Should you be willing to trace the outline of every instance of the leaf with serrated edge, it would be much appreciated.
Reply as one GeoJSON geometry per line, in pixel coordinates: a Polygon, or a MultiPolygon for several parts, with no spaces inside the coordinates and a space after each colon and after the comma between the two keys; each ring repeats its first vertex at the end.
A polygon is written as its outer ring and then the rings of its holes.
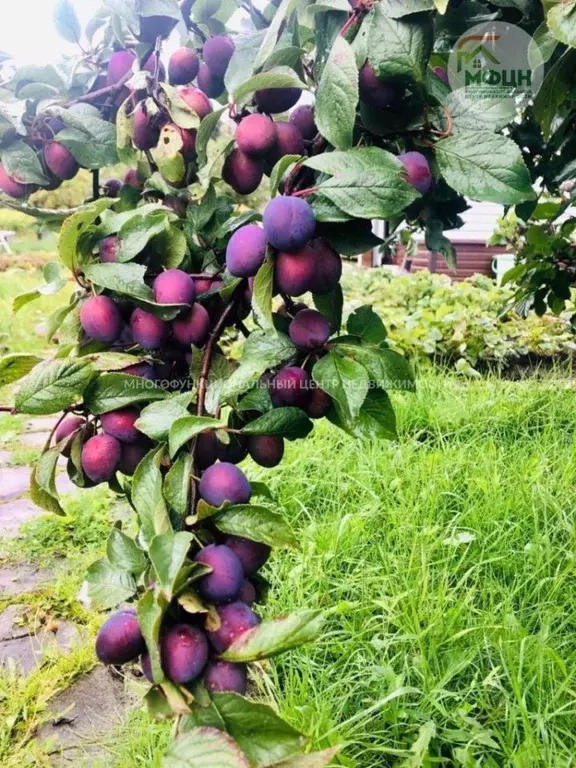
{"type": "Polygon", "coordinates": [[[170,532],[155,536],[149,544],[149,556],[157,576],[158,584],[169,602],[172,598],[174,586],[179,573],[185,562],[192,542],[192,535],[184,531],[176,533],[170,532]]]}
{"type": "Polygon", "coordinates": [[[71,405],[83,392],[95,374],[93,367],[87,360],[77,359],[57,359],[59,360],[44,361],[31,370],[21,382],[15,398],[15,407],[18,412],[31,414],[46,415],[58,412],[71,405]]]}
{"type": "Polygon", "coordinates": [[[335,352],[331,352],[316,363],[312,372],[313,377],[319,387],[330,395],[336,403],[346,422],[353,422],[357,416],[369,390],[369,375],[363,366],[350,359],[339,357],[335,352]]]}
{"type": "Polygon", "coordinates": [[[95,380],[84,393],[85,406],[94,414],[98,415],[122,408],[137,402],[164,400],[168,397],[170,393],[158,386],[153,382],[139,377],[121,373],[105,373],[95,380]]]}
{"type": "Polygon", "coordinates": [[[273,547],[295,547],[297,542],[293,532],[282,516],[264,507],[245,504],[231,506],[224,512],[215,517],[214,522],[217,528],[225,533],[246,538],[266,544],[273,547]]]}
{"type": "Polygon", "coordinates": [[[234,740],[224,732],[215,728],[197,728],[176,737],[170,744],[162,760],[161,768],[250,768],[250,764],[234,740]]]}
{"type": "Polygon", "coordinates": [[[117,528],[113,528],[107,543],[107,557],[111,564],[119,569],[128,571],[137,576],[145,571],[148,563],[144,552],[138,546],[134,540],[117,528]]]}
{"type": "Polygon", "coordinates": [[[274,620],[265,620],[258,626],[242,634],[221,656],[223,660],[235,662],[251,662],[271,657],[313,641],[318,637],[323,623],[323,613],[319,610],[307,610],[274,620]]]}
{"type": "Polygon", "coordinates": [[[311,421],[303,411],[298,408],[292,407],[282,407],[273,409],[259,417],[242,428],[242,433],[249,435],[268,435],[284,437],[291,439],[297,439],[305,437],[312,431],[313,425],[311,421]]]}
{"type": "Polygon", "coordinates": [[[106,559],[101,559],[92,564],[87,571],[82,592],[86,595],[92,608],[98,611],[110,610],[133,596],[136,590],[136,583],[132,574],[122,569],[114,567],[106,559]]]}
{"type": "Polygon", "coordinates": [[[139,464],[134,475],[132,485],[132,503],[138,514],[140,522],[142,538],[148,545],[155,535],[169,533],[172,529],[168,512],[162,493],[162,476],[160,467],[164,454],[165,447],[163,444],[146,455],[139,464]]]}
{"type": "Polygon", "coordinates": [[[322,75],[316,98],[315,117],[319,132],[334,146],[339,149],[346,149],[351,147],[353,142],[353,133],[359,96],[358,83],[358,73],[354,53],[349,43],[342,36],[337,36],[335,40],[322,75]]]}
{"type": "Polygon", "coordinates": [[[227,426],[226,420],[195,416],[189,415],[178,419],[171,425],[169,436],[169,444],[170,456],[174,457],[181,447],[191,439],[202,432],[222,428],[227,426]]]}

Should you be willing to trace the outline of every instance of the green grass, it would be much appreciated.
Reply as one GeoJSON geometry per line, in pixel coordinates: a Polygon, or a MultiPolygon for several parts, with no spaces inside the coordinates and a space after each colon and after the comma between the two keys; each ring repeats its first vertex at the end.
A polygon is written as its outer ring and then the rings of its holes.
{"type": "MultiPolygon", "coordinates": [[[[341,765],[357,768],[434,766],[556,768],[572,765],[576,754],[575,511],[576,463],[574,459],[576,393],[569,378],[556,375],[516,383],[493,379],[478,381],[425,374],[416,395],[396,395],[401,437],[397,443],[360,443],[321,423],[310,439],[289,445],[281,471],[245,466],[250,478],[267,480],[300,536],[299,551],[276,553],[266,571],[272,586],[265,614],[272,616],[305,606],[333,608],[320,641],[257,668],[257,681],[263,695],[276,703],[281,714],[312,737],[315,748],[345,742],[341,765]]],[[[40,560],[67,554],[73,567],[52,596],[58,614],[69,616],[83,566],[100,554],[99,542],[115,513],[107,512],[107,499],[96,495],[71,507],[66,521],[50,519],[29,526],[19,553],[40,560]]],[[[161,752],[171,730],[169,724],[151,724],[144,713],[136,710],[125,727],[109,740],[110,759],[105,763],[116,768],[145,768],[161,752]]],[[[61,660],[54,662],[32,688],[17,694],[15,706],[0,702],[0,718],[18,717],[18,726],[7,747],[22,765],[33,753],[23,736],[39,716],[38,704],[57,686],[61,660]]],[[[94,661],[91,652],[72,663],[71,676],[94,661]]],[[[76,618],[92,628],[98,617],[78,614],[76,618]]],[[[45,609],[47,596],[36,598],[45,609]]]]}

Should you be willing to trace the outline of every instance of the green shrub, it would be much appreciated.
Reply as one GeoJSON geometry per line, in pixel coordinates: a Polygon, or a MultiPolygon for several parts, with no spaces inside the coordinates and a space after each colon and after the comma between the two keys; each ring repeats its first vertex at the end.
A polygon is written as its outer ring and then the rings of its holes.
{"type": "Polygon", "coordinates": [[[576,348],[576,340],[569,321],[571,312],[560,316],[546,315],[540,318],[533,314],[523,319],[510,306],[515,292],[510,288],[497,286],[492,279],[479,275],[459,283],[453,282],[446,276],[423,272],[397,277],[384,270],[348,273],[344,281],[349,311],[370,301],[382,317],[388,329],[391,343],[397,350],[410,356],[467,371],[488,365],[504,368],[529,356],[545,359],[570,356],[576,348]]]}
{"type": "Polygon", "coordinates": [[[0,209],[0,230],[14,231],[19,234],[25,232],[34,231],[37,226],[36,220],[29,216],[18,211],[7,209],[0,209]]]}

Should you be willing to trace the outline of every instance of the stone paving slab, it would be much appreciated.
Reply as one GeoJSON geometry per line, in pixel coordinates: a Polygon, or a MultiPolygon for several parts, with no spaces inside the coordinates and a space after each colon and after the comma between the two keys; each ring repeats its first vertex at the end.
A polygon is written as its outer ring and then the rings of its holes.
{"type": "Polygon", "coordinates": [[[44,432],[27,432],[29,433],[24,433],[19,436],[19,442],[23,445],[30,448],[43,448],[47,441],[48,437],[48,433],[44,432]]]}
{"type": "Polygon", "coordinates": [[[14,669],[18,673],[27,675],[39,667],[45,654],[52,650],[58,650],[63,653],[67,653],[75,646],[81,642],[81,635],[74,623],[63,621],[55,622],[49,627],[41,627],[36,631],[32,631],[21,623],[26,616],[27,607],[14,605],[7,608],[0,616],[0,666],[14,669]]]}
{"type": "Polygon", "coordinates": [[[26,422],[25,427],[28,432],[41,432],[49,433],[54,428],[60,417],[51,417],[47,416],[43,417],[31,418],[26,422]]]}
{"type": "Polygon", "coordinates": [[[22,565],[20,566],[7,566],[0,568],[0,598],[4,598],[8,596],[15,596],[35,591],[45,585],[53,575],[50,572],[34,568],[33,566],[22,565]]]}
{"type": "Polygon", "coordinates": [[[79,493],[82,489],[77,486],[73,483],[65,472],[60,474],[56,478],[56,488],[59,494],[64,496],[67,495],[75,495],[79,493]]]}
{"type": "Polygon", "coordinates": [[[0,450],[0,467],[2,467],[6,465],[10,462],[12,454],[8,451],[0,450]]]}
{"type": "Polygon", "coordinates": [[[53,766],[91,765],[99,758],[105,757],[106,753],[102,746],[102,738],[124,722],[126,710],[126,701],[123,681],[106,668],[100,665],[52,700],[49,704],[51,719],[37,731],[37,738],[42,741],[49,740],[48,744],[52,745],[51,760],[53,766]]]}
{"type": "Polygon", "coordinates": [[[31,469],[27,467],[0,468],[0,503],[18,498],[29,490],[31,469]]]}
{"type": "Polygon", "coordinates": [[[20,534],[20,528],[22,524],[38,518],[48,513],[35,505],[28,499],[24,498],[13,501],[9,503],[0,505],[0,538],[12,539],[17,538],[20,534]]]}

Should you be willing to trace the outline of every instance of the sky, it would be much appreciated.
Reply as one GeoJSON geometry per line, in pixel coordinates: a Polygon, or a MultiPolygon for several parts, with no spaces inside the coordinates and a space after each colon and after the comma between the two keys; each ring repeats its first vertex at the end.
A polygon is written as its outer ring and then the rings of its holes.
{"type": "MultiPolygon", "coordinates": [[[[62,39],[55,30],[52,16],[57,0],[3,0],[7,7],[2,9],[2,21],[0,25],[0,49],[13,56],[16,64],[39,64],[57,61],[64,53],[73,54],[77,48],[62,39]]],[[[95,9],[101,5],[100,0],[72,0],[83,27],[95,9]]]]}

